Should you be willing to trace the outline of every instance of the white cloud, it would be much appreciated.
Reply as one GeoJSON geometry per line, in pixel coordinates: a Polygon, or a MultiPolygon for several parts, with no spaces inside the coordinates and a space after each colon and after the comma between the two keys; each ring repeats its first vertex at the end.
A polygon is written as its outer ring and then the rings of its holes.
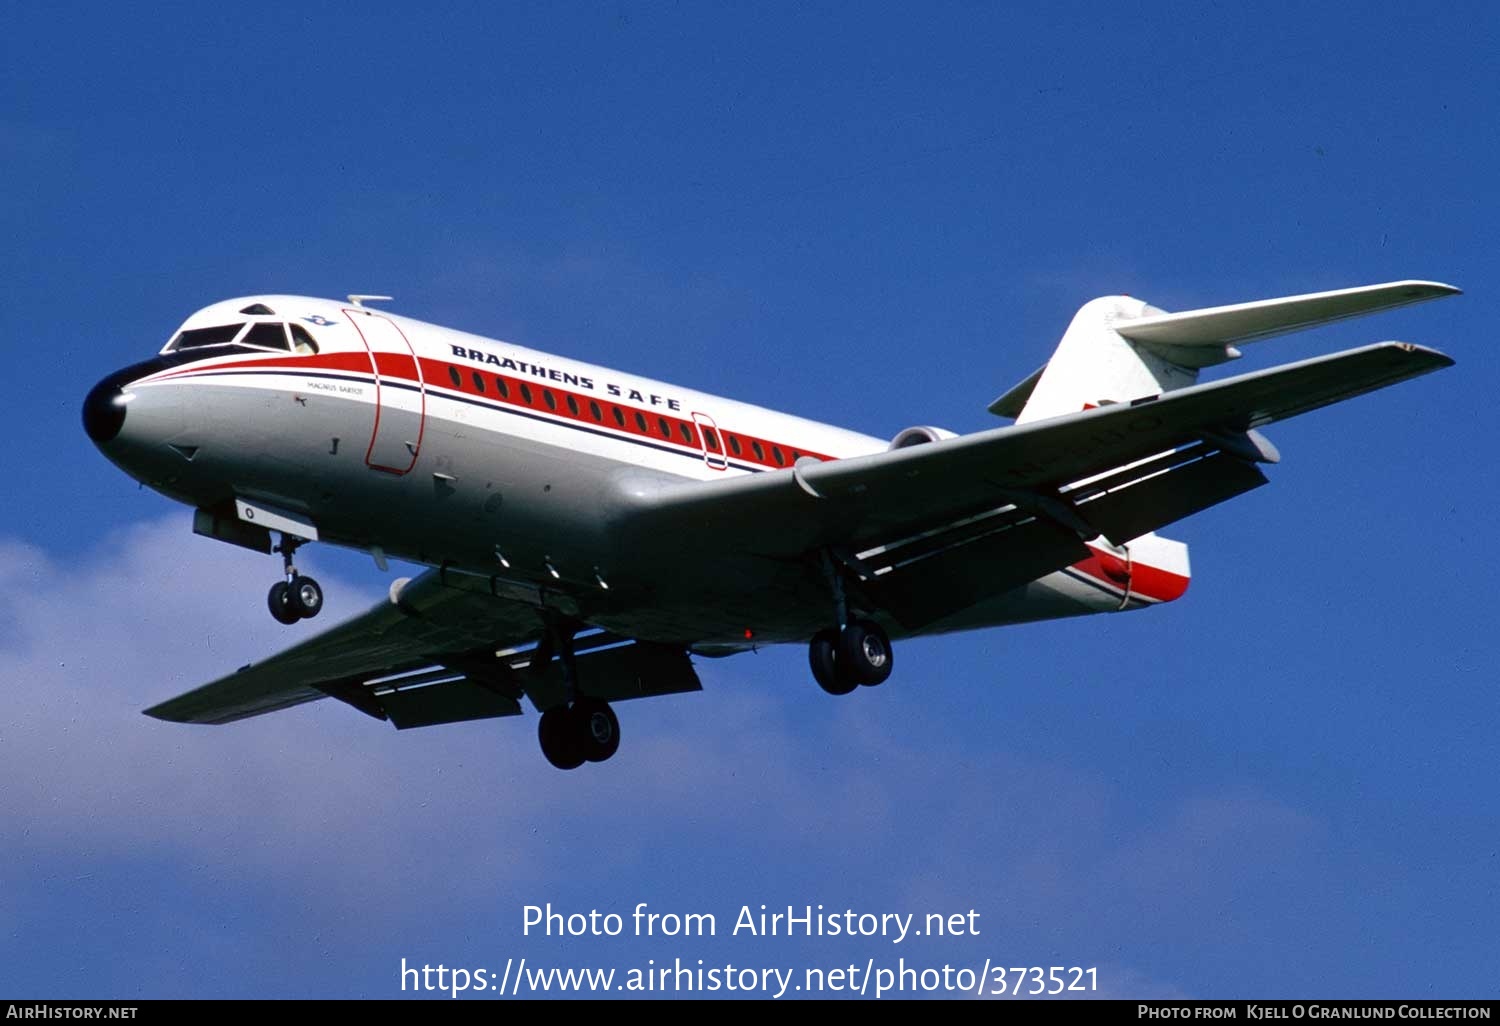
{"type": "MultiPolygon", "coordinates": [[[[591,816],[598,822],[600,853],[613,858],[646,847],[654,833],[631,822],[635,812],[656,811],[668,817],[700,793],[704,776],[732,779],[741,767],[754,768],[753,792],[769,784],[773,793],[796,794],[785,773],[794,760],[776,704],[752,694],[723,694],[713,700],[714,731],[636,731],[626,714],[626,749],[608,766],[562,775],[545,764],[536,748],[534,719],[480,722],[400,734],[332,700],[221,727],[160,723],[139,710],[265,655],[364,607],[377,597],[325,578],[329,607],[321,619],[287,630],[265,612],[263,592],[277,569],[268,558],[191,536],[182,517],[129,528],[65,564],[19,541],[0,543],[0,682],[8,714],[0,728],[0,816],[36,847],[122,853],[151,851],[193,859],[219,859],[228,851],[237,870],[312,888],[346,886],[354,894],[403,867],[440,865],[487,879],[549,875],[562,860],[536,857],[536,835],[560,817],[591,816]]],[[[702,708],[704,696],[687,696],[664,722],[682,726],[702,708]]],[[[725,822],[755,809],[752,801],[724,807],[725,822]]],[[[808,816],[813,804],[775,813],[808,816]]]]}

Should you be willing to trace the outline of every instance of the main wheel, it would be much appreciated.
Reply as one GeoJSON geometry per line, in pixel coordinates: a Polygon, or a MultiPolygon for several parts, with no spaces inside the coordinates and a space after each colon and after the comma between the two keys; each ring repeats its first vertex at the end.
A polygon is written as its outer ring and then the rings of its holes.
{"type": "Polygon", "coordinates": [[[286,625],[290,625],[297,622],[300,618],[299,614],[291,608],[290,599],[290,590],[286,582],[275,582],[268,593],[268,607],[273,617],[279,622],[286,625]]]}
{"type": "Polygon", "coordinates": [[[294,577],[288,588],[287,606],[299,618],[312,618],[320,612],[323,605],[323,594],[319,585],[314,579],[298,575],[294,577]]]}
{"type": "Polygon", "coordinates": [[[610,758],[618,749],[620,742],[619,720],[607,702],[590,698],[580,698],[573,706],[572,713],[584,760],[591,762],[603,762],[610,758]]]}
{"type": "Polygon", "coordinates": [[[544,755],[551,764],[560,769],[567,770],[575,769],[585,761],[581,741],[581,733],[569,706],[556,706],[544,712],[539,720],[538,733],[540,745],[544,755]]]}
{"type": "Polygon", "coordinates": [[[859,620],[848,624],[840,636],[836,661],[842,672],[859,684],[870,686],[881,684],[889,677],[893,666],[893,657],[888,637],[879,625],[867,620],[859,620]]]}
{"type": "Polygon", "coordinates": [[[858,681],[849,679],[843,671],[838,655],[838,632],[831,627],[818,633],[811,639],[809,647],[809,660],[812,673],[816,681],[825,692],[835,695],[845,695],[853,691],[858,685],[858,681]]]}

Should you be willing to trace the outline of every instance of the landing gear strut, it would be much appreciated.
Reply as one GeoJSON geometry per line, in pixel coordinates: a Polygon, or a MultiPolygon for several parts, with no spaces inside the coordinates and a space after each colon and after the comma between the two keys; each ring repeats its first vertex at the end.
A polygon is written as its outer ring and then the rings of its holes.
{"type": "Polygon", "coordinates": [[[838,627],[825,628],[811,639],[809,649],[810,668],[816,681],[826,692],[836,695],[847,695],[861,685],[876,686],[888,679],[893,667],[893,655],[888,636],[878,624],[866,619],[851,619],[841,575],[831,556],[824,553],[823,570],[833,596],[838,627]]]}
{"type": "Polygon", "coordinates": [[[320,585],[312,578],[298,574],[293,562],[294,553],[304,540],[283,534],[281,543],[273,550],[282,553],[285,579],[273,585],[268,595],[268,606],[273,617],[280,623],[288,625],[316,616],[323,606],[323,595],[320,585]]]}

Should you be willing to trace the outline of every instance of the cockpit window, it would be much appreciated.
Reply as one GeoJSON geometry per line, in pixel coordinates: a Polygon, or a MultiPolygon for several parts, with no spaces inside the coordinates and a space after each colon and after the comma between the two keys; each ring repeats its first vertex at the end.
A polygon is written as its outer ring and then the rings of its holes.
{"type": "Polygon", "coordinates": [[[254,316],[274,316],[274,311],[262,303],[255,303],[238,311],[242,314],[254,316]]]}
{"type": "Polygon", "coordinates": [[[179,351],[209,346],[225,345],[233,342],[243,327],[243,323],[180,331],[164,351],[179,351]]]}
{"type": "Polygon", "coordinates": [[[278,323],[260,323],[252,326],[243,340],[243,344],[260,347],[278,349],[284,351],[290,349],[284,326],[278,323]]]}
{"type": "Polygon", "coordinates": [[[289,325],[294,350],[300,353],[309,353],[314,354],[319,352],[319,347],[309,332],[296,323],[289,325]]]}

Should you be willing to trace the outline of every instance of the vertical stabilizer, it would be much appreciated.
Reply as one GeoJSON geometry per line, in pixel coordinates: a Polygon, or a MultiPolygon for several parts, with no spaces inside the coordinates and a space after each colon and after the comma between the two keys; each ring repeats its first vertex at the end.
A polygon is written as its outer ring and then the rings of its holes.
{"type": "Polygon", "coordinates": [[[1017,418],[1018,424],[1081,411],[1086,408],[1156,395],[1197,383],[1197,370],[1176,364],[1119,334],[1112,325],[1163,313],[1142,301],[1125,296],[1109,296],[1092,300],[1079,309],[1046,367],[1042,371],[1017,418]]]}

